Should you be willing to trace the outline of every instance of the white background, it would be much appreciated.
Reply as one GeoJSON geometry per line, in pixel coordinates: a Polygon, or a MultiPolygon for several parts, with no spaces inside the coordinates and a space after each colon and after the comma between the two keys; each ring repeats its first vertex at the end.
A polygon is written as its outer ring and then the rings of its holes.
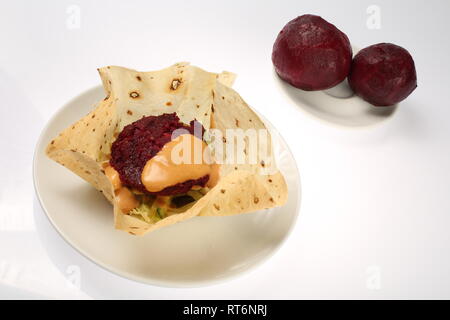
{"type": "Polygon", "coordinates": [[[153,299],[332,298],[450,298],[450,147],[449,59],[450,3],[446,1],[106,1],[2,1],[0,5],[0,151],[0,298],[40,297],[57,298],[148,298],[153,299]],[[41,218],[42,212],[34,212],[31,173],[32,152],[39,132],[54,112],[70,99],[100,82],[95,68],[107,65],[120,65],[143,70],[162,68],[179,61],[188,61],[210,71],[230,70],[239,74],[234,87],[247,102],[272,122],[289,144],[299,165],[303,191],[300,217],[291,236],[278,253],[261,267],[242,277],[220,285],[195,289],[174,289],[150,287],[119,278],[100,269],[80,256],[55,234],[52,249],[39,240],[55,232],[41,218]],[[346,33],[354,45],[361,47],[380,42],[392,42],[407,48],[415,58],[419,87],[391,118],[373,127],[354,129],[330,125],[309,115],[297,104],[288,99],[275,82],[270,57],[276,35],[286,22],[304,13],[318,14],[333,23],[346,33]],[[381,10],[381,29],[367,28],[367,7],[377,5],[381,10]],[[80,9],[79,29],[70,16],[80,9]],[[80,284],[81,290],[67,284],[80,284]]]}

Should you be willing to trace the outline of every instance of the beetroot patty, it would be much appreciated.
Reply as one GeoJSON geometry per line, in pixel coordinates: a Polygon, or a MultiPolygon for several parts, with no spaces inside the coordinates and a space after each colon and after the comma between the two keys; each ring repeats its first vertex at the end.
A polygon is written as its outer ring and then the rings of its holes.
{"type": "Polygon", "coordinates": [[[124,127],[115,142],[112,144],[110,165],[119,173],[122,184],[126,186],[140,191],[147,194],[160,195],[173,195],[187,192],[194,186],[204,186],[209,179],[208,175],[195,180],[190,180],[166,188],[158,192],[150,192],[146,190],[141,180],[141,175],[145,164],[161,150],[165,144],[171,141],[172,132],[177,129],[187,129],[189,133],[194,134],[194,121],[191,122],[189,126],[181,123],[178,116],[174,113],[157,116],[148,116],[134,122],[124,127]]]}

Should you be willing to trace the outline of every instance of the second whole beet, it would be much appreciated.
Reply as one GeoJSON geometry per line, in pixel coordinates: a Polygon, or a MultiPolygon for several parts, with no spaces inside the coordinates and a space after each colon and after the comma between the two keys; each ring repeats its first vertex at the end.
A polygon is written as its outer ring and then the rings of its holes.
{"type": "Polygon", "coordinates": [[[390,106],[398,103],[406,98],[414,91],[417,86],[417,79],[415,66],[413,58],[407,50],[399,46],[389,43],[382,43],[370,46],[360,51],[354,58],[349,79],[349,85],[358,96],[375,106],[390,106]]]}

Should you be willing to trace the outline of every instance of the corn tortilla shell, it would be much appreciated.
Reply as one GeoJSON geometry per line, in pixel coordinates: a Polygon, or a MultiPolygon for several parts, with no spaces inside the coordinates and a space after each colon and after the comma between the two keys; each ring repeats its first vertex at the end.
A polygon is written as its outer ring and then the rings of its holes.
{"type": "MultiPolygon", "coordinates": [[[[285,181],[274,162],[270,141],[262,147],[268,150],[255,164],[240,164],[226,163],[221,166],[220,179],[217,185],[185,212],[172,215],[152,224],[130,215],[121,213],[115,203],[113,188],[101,165],[108,161],[112,143],[123,127],[145,116],[176,112],[182,122],[188,123],[195,119],[201,122],[205,129],[209,129],[212,121],[217,129],[225,135],[226,129],[266,129],[263,122],[231,87],[236,76],[231,72],[211,73],[185,63],[178,63],[160,71],[140,72],[122,67],[110,66],[98,69],[106,94],[105,99],[99,102],[93,111],[63,131],[48,144],[46,152],[49,157],[69,169],[99,190],[114,205],[114,223],[116,228],[134,235],[140,235],[197,216],[221,216],[245,213],[282,205],[286,202],[288,193],[285,181]]],[[[232,142],[224,140],[224,149],[214,151],[216,156],[227,156],[227,147],[232,142]]],[[[245,148],[249,147],[246,140],[245,148]]]]}

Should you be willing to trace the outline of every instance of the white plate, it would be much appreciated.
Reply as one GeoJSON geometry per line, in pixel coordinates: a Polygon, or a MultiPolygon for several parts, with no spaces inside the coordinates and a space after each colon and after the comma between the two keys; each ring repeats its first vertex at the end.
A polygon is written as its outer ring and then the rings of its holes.
{"type": "Polygon", "coordinates": [[[36,193],[43,210],[52,224],[65,240],[82,254],[105,269],[124,277],[145,283],[162,286],[181,287],[192,287],[212,284],[234,277],[259,265],[270,257],[279,248],[294,226],[300,206],[300,182],[295,160],[285,143],[272,128],[272,133],[278,165],[286,178],[289,190],[289,197],[286,206],[248,214],[226,217],[197,217],[156,231],[141,237],[136,237],[114,229],[112,207],[101,194],[76,175],[46,157],[44,150],[49,141],[62,130],[79,119],[90,111],[96,102],[103,98],[104,94],[102,87],[96,87],[80,95],[66,105],[51,119],[41,135],[36,148],[33,167],[33,175],[36,193]]]}

